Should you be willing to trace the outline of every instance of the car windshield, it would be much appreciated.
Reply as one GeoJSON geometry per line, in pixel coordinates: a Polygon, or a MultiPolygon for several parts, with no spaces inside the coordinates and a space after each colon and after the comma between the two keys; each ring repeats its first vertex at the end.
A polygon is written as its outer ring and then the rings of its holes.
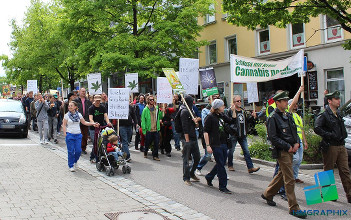
{"type": "Polygon", "coordinates": [[[21,103],[19,102],[11,102],[3,101],[5,102],[0,102],[0,112],[16,112],[21,113],[23,112],[23,108],[21,103]]]}

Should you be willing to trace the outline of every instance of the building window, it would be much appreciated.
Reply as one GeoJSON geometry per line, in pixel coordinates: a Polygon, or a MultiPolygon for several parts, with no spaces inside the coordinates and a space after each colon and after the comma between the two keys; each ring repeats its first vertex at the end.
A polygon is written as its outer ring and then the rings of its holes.
{"type": "Polygon", "coordinates": [[[299,23],[297,24],[291,24],[291,32],[292,48],[296,47],[300,47],[305,45],[305,38],[304,29],[304,25],[303,23],[299,23]]]}
{"type": "MultiPolygon", "coordinates": [[[[215,13],[213,14],[206,14],[205,23],[206,24],[212,23],[215,22],[215,13]]],[[[215,10],[215,6],[216,5],[212,4],[209,6],[209,10],[210,10],[214,12],[215,10]]]]}
{"type": "Polygon", "coordinates": [[[340,23],[336,20],[326,15],[325,18],[325,25],[326,29],[325,34],[326,32],[326,42],[331,41],[337,41],[342,39],[342,29],[340,23]]]}
{"type": "Polygon", "coordinates": [[[209,44],[207,48],[208,48],[207,54],[208,56],[208,64],[213,64],[217,63],[217,57],[216,42],[214,41],[215,42],[211,42],[210,45],[209,44]]]}
{"type": "Polygon", "coordinates": [[[233,54],[237,55],[237,43],[236,36],[232,36],[225,38],[225,58],[228,62],[230,59],[230,55],[233,54]]]}
{"type": "Polygon", "coordinates": [[[344,74],[343,69],[335,69],[333,70],[327,70],[326,73],[326,80],[327,88],[329,91],[330,92],[338,91],[340,92],[341,100],[341,104],[342,106],[345,102],[345,91],[344,78],[344,74]]]}
{"type": "Polygon", "coordinates": [[[267,29],[268,30],[263,30],[258,32],[259,44],[259,52],[260,54],[265,53],[269,53],[270,51],[270,47],[269,34],[269,30],[267,29]]]}

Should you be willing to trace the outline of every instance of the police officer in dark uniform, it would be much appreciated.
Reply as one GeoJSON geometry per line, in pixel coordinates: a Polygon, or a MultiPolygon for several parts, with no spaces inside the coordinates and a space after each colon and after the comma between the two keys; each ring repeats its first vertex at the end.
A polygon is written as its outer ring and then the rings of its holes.
{"type": "Polygon", "coordinates": [[[319,135],[323,138],[320,146],[322,151],[324,167],[325,171],[334,169],[334,164],[337,164],[341,181],[347,197],[348,203],[351,203],[351,183],[350,172],[348,164],[348,156],[347,151],[345,147],[345,139],[347,136],[347,134],[343,119],[338,110],[340,103],[340,92],[336,91],[335,92],[326,94],[325,97],[327,98],[328,104],[325,109],[325,111],[318,116],[316,120],[314,129],[315,133],[319,135]]]}
{"type": "Polygon", "coordinates": [[[284,184],[289,206],[289,214],[301,218],[307,218],[307,213],[300,211],[294,191],[295,183],[292,166],[293,158],[293,154],[297,151],[300,146],[300,141],[297,133],[297,129],[292,116],[286,109],[288,108],[288,94],[285,90],[275,95],[273,98],[275,102],[276,106],[275,110],[269,116],[267,124],[267,129],[268,137],[272,144],[276,153],[276,157],[279,164],[280,165],[278,173],[273,179],[261,197],[266,200],[268,205],[272,206],[276,206],[276,204],[273,200],[273,198],[284,184]]]}

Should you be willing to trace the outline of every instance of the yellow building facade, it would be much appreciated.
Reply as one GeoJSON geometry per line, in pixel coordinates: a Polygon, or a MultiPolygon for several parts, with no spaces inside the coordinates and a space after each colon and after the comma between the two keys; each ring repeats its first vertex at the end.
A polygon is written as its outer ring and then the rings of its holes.
{"type": "MultiPolygon", "coordinates": [[[[216,77],[220,93],[228,98],[233,96],[231,91],[229,60],[230,54],[234,53],[241,56],[270,60],[277,60],[289,57],[297,53],[300,49],[304,49],[309,62],[309,69],[305,78],[305,93],[307,104],[323,106],[323,93],[325,89],[342,91],[342,102],[349,100],[351,91],[349,86],[344,82],[351,82],[351,67],[350,62],[351,56],[351,52],[343,49],[342,46],[346,39],[351,39],[351,34],[343,30],[336,21],[324,15],[315,18],[311,18],[310,22],[306,24],[287,25],[284,29],[271,26],[266,29],[258,29],[251,31],[244,27],[238,27],[227,23],[226,16],[222,11],[222,7],[221,0],[217,0],[216,4],[211,6],[217,12],[213,15],[207,15],[198,19],[199,24],[205,26],[198,40],[207,40],[210,44],[199,48],[199,54],[200,68],[212,67],[215,69],[216,77]]],[[[289,90],[291,99],[299,88],[301,80],[296,75],[283,79],[258,84],[260,101],[261,105],[273,92],[279,89],[289,90]]],[[[233,93],[242,95],[245,99],[247,99],[246,84],[234,84],[233,93]]]]}

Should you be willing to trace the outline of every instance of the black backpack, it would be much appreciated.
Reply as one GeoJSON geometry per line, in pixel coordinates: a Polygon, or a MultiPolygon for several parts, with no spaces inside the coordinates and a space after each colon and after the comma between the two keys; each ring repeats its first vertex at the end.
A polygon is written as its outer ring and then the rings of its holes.
{"type": "Polygon", "coordinates": [[[179,109],[179,110],[176,115],[175,118],[175,131],[178,133],[183,133],[183,131],[181,119],[180,117],[182,109],[179,109]]]}

